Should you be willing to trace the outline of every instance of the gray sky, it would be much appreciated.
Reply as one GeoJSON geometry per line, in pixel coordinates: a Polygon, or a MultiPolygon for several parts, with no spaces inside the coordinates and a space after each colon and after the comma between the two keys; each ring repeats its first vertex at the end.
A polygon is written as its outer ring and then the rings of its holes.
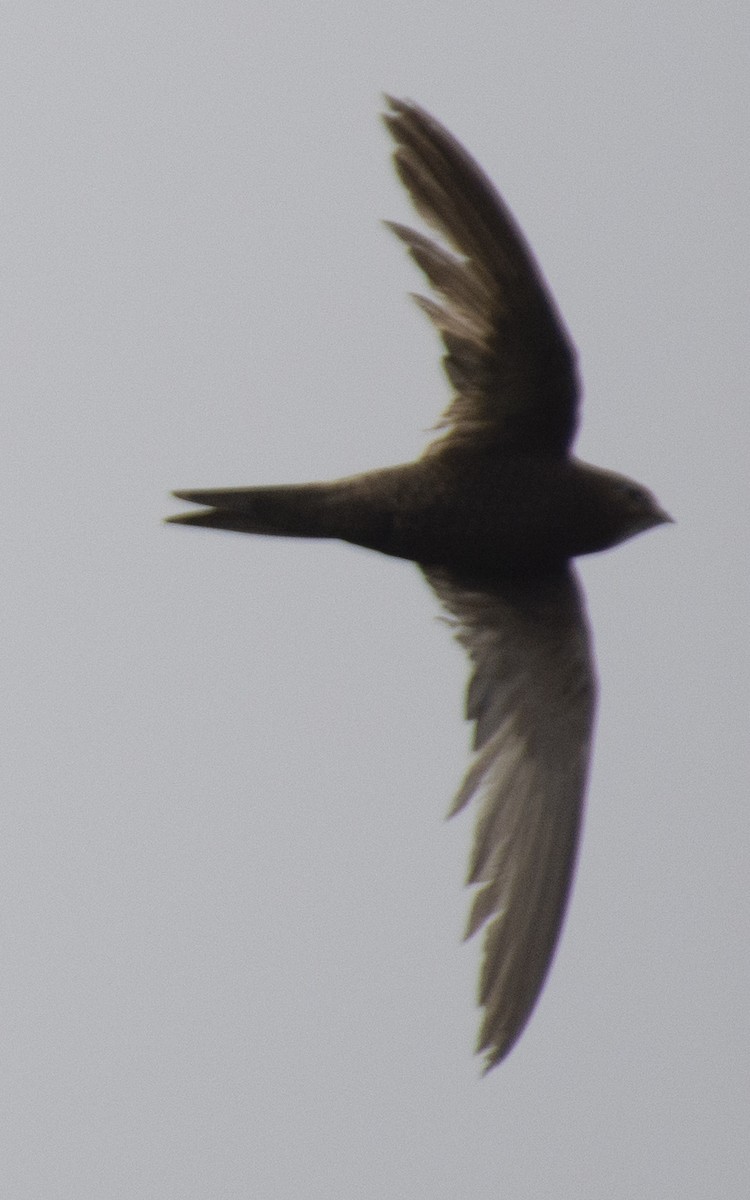
{"type": "Polygon", "coordinates": [[[749,728],[748,450],[747,3],[418,2],[62,4],[27,0],[0,9],[2,278],[3,704],[0,899],[0,1195],[20,1200],[213,1200],[217,1197],[329,1200],[736,1198],[747,1196],[749,728]],[[447,398],[435,336],[404,296],[419,281],[379,218],[410,219],[377,118],[381,89],[415,98],[447,123],[489,170],[527,232],[579,348],[587,393],[579,454],[649,484],[680,523],[582,564],[598,651],[602,696],[583,850],[563,942],[537,1012],[511,1058],[484,1081],[472,1056],[477,947],[459,944],[468,900],[461,887],[472,817],[441,820],[466,764],[469,732],[460,719],[466,667],[416,569],[347,547],[271,541],[161,526],[169,488],[278,482],[339,475],[413,456],[447,398]]]}

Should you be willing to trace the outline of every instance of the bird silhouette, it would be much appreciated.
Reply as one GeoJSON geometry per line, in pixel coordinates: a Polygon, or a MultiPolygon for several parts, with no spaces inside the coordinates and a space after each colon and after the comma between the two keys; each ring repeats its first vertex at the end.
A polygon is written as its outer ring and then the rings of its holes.
{"type": "Polygon", "coordinates": [[[576,431],[579,394],[575,351],[531,251],[503,201],[479,166],[443,126],[417,105],[388,97],[384,121],[395,142],[394,165],[418,212],[445,244],[399,224],[389,224],[431,284],[437,299],[414,297],[440,333],[445,351],[443,362],[454,395],[438,426],[442,431],[415,462],[325,483],[174,492],[178,497],[207,507],[171,518],[176,523],[267,535],[340,539],[418,563],[472,662],[465,713],[475,726],[475,756],[450,811],[455,814],[472,800],[478,809],[467,882],[475,888],[466,937],[486,929],[478,997],[484,1011],[477,1047],[487,1071],[507,1055],[519,1037],[543,988],[561,928],[576,858],[591,742],[596,686],[590,639],[580,589],[570,559],[609,547],[670,520],[649,491],[623,476],[577,461],[569,451],[576,431]]]}

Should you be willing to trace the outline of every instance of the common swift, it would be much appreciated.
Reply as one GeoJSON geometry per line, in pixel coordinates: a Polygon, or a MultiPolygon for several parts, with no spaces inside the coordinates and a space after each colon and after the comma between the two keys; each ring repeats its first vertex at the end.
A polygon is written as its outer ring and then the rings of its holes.
{"type": "Polygon", "coordinates": [[[479,988],[483,1017],[477,1048],[488,1070],[504,1058],[519,1037],[541,992],[561,929],[576,858],[591,742],[596,686],[590,638],[573,557],[603,550],[671,519],[644,487],[618,474],[580,462],[570,452],[577,425],[579,390],[575,350],[536,262],[509,210],[480,167],[446,129],[416,104],[387,97],[386,125],[395,142],[394,165],[420,216],[442,239],[442,245],[403,225],[388,223],[432,285],[436,298],[414,297],[440,333],[445,351],[443,364],[454,393],[438,427],[442,431],[416,461],[326,483],[174,492],[206,509],[170,518],[173,522],[265,535],[339,539],[418,563],[473,664],[466,702],[466,717],[473,722],[475,755],[450,811],[456,813],[473,800],[478,810],[467,883],[476,886],[466,936],[486,928],[479,988]]]}

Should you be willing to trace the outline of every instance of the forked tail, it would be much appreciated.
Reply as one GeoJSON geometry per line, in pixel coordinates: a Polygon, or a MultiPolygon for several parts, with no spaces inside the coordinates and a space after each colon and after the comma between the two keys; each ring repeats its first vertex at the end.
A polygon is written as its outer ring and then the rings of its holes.
{"type": "Polygon", "coordinates": [[[211,490],[179,491],[173,493],[177,498],[208,507],[201,510],[170,517],[169,522],[265,535],[328,538],[342,537],[342,533],[333,498],[333,489],[329,484],[311,484],[211,490]]]}

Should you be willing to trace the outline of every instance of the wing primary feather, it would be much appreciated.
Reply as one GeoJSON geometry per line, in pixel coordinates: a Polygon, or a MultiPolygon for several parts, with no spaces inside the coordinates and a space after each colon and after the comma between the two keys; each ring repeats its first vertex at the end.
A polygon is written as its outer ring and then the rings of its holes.
{"type": "Polygon", "coordinates": [[[575,431],[578,393],[574,350],[532,254],[506,205],[480,167],[446,129],[416,105],[389,98],[384,121],[395,141],[394,165],[417,211],[451,250],[402,224],[387,223],[434,288],[441,302],[418,301],[439,331],[448,352],[442,361],[455,395],[438,426],[447,431],[427,451],[439,450],[446,439],[476,445],[492,445],[502,452],[516,450],[558,455],[566,453],[575,431]]]}
{"type": "Polygon", "coordinates": [[[593,721],[595,684],[588,630],[577,583],[571,569],[531,580],[481,582],[465,580],[449,572],[422,568],[448,614],[455,634],[471,658],[473,670],[467,691],[467,716],[475,722],[477,752],[449,812],[451,816],[475,801],[477,814],[467,882],[476,888],[466,928],[467,939],[484,927],[485,935],[478,998],[484,1012],[478,1046],[487,1070],[506,1056],[521,1033],[541,992],[559,937],[572,878],[579,835],[593,721]]]}

